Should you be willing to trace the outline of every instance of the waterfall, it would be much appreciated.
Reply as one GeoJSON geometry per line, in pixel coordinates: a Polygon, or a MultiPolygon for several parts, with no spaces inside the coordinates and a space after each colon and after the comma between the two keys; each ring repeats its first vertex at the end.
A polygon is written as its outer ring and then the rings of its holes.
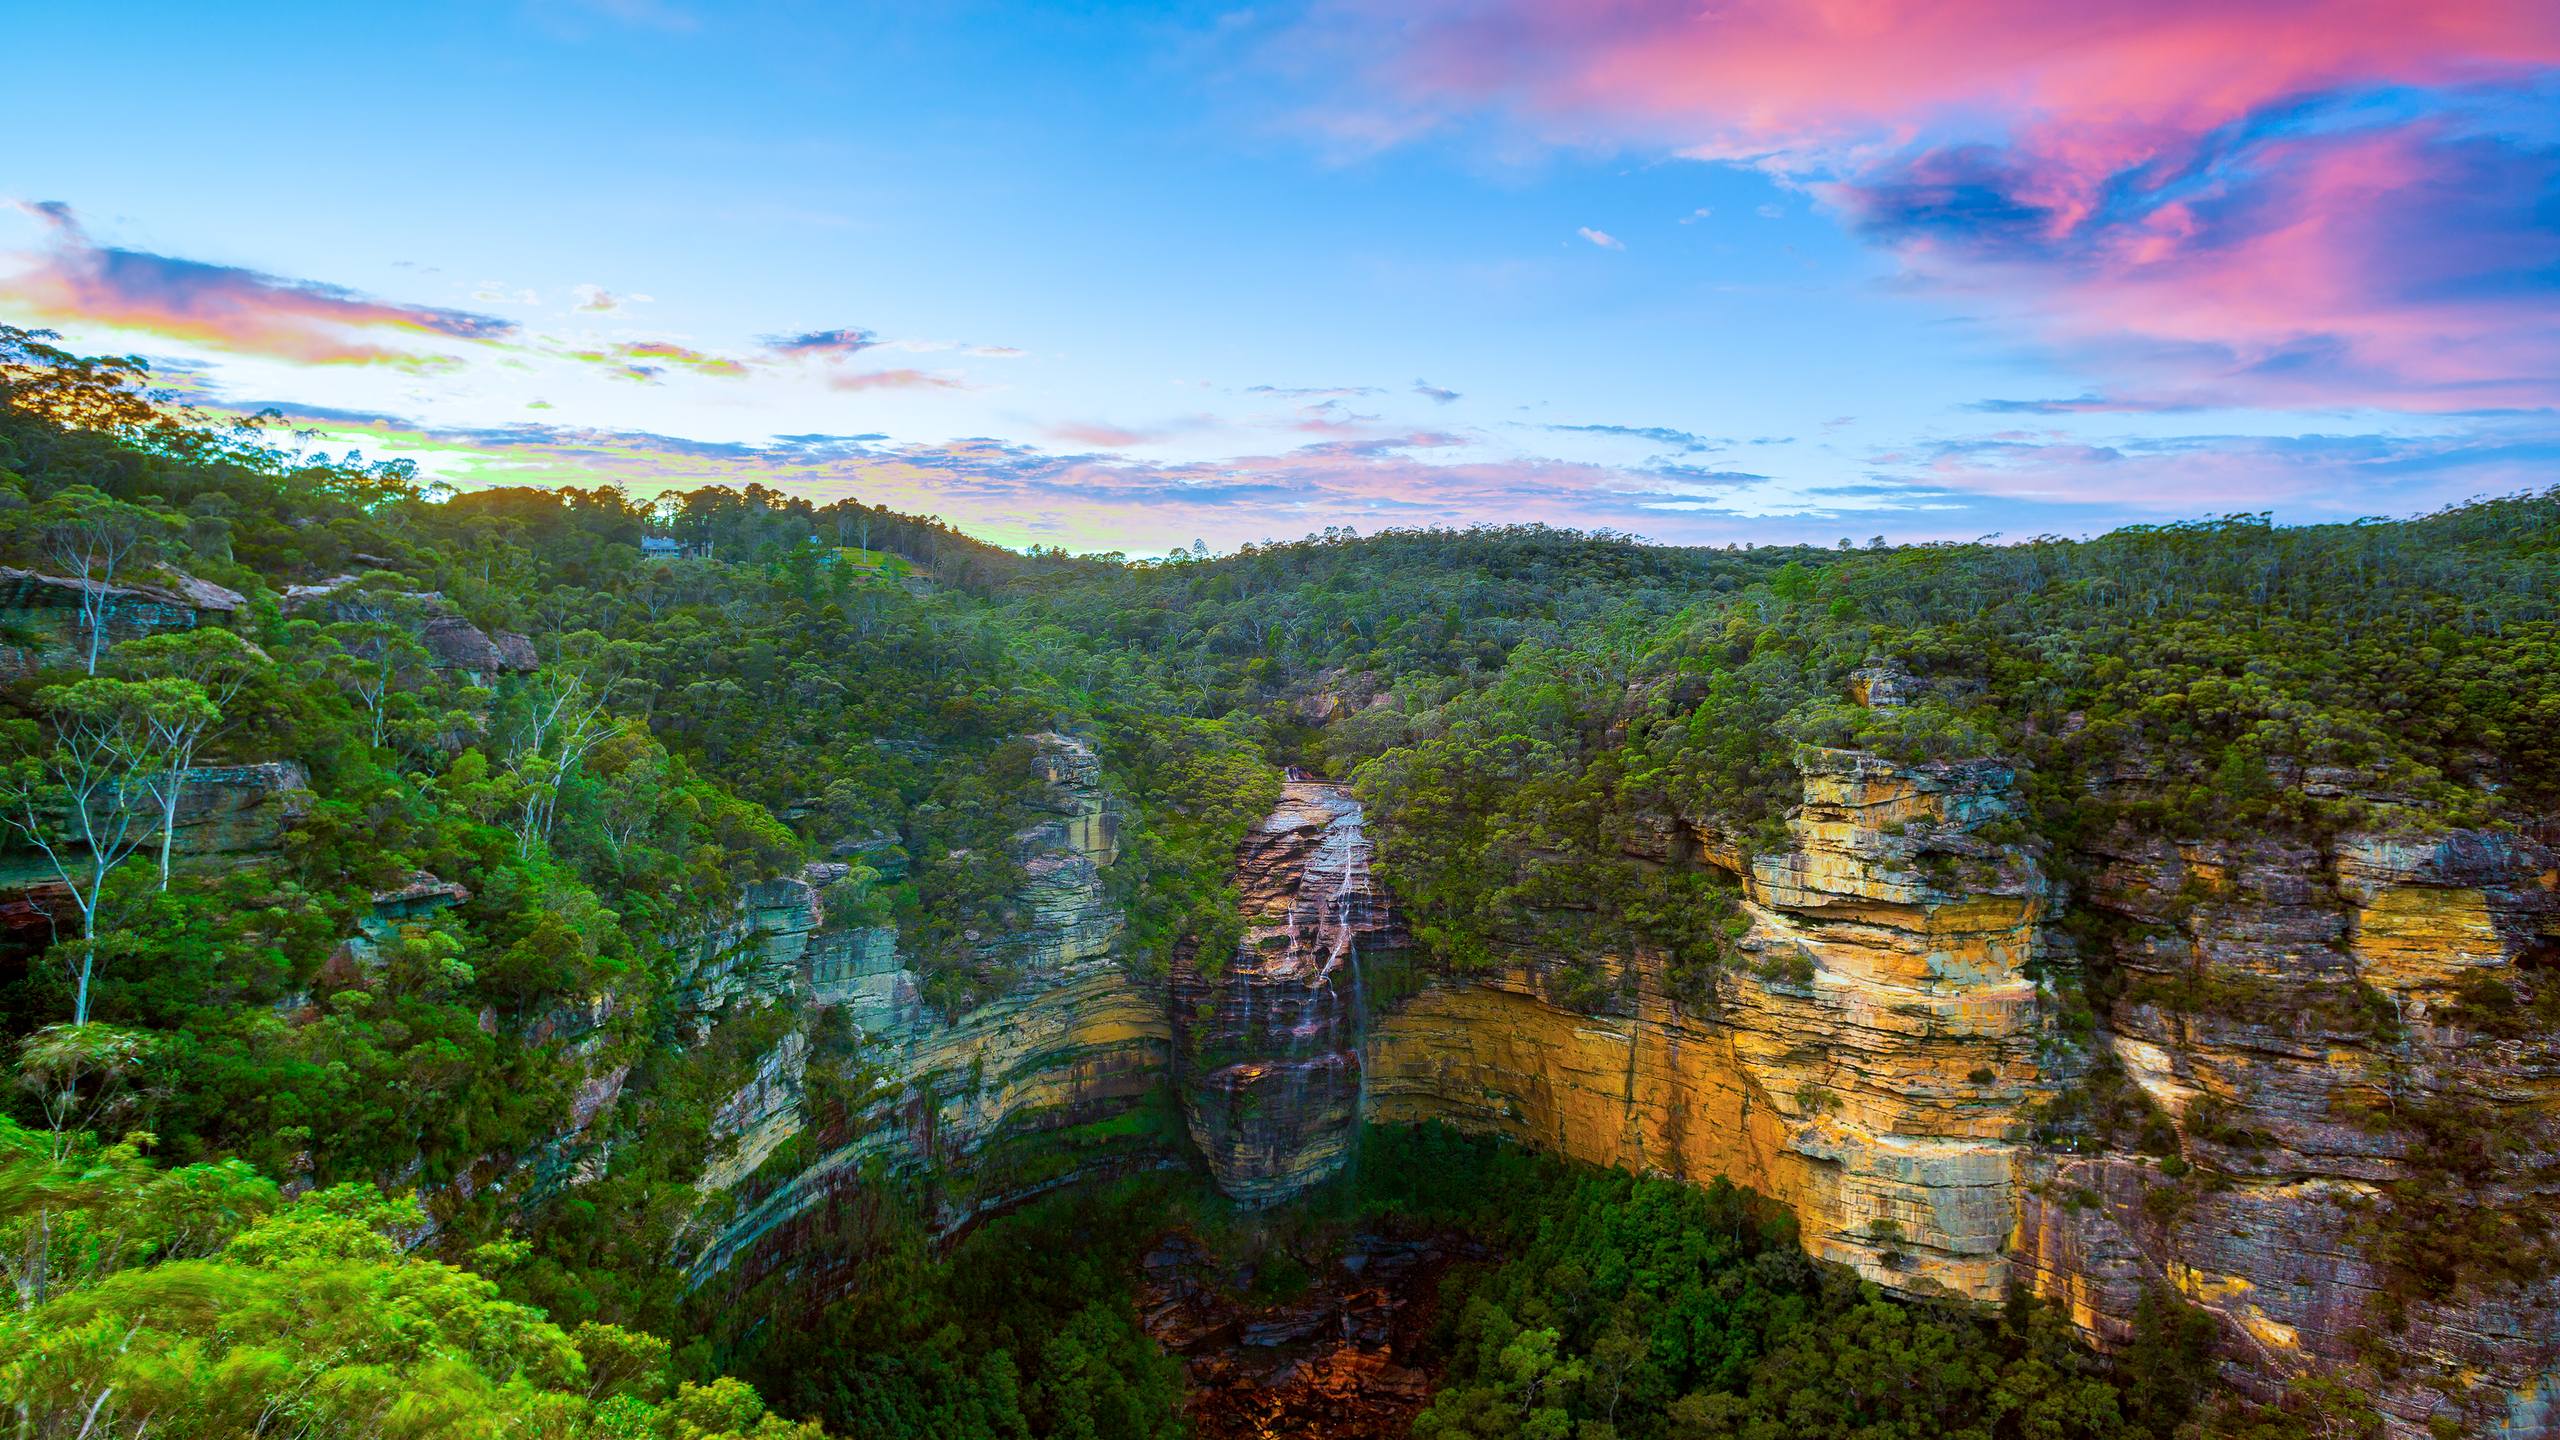
{"type": "Polygon", "coordinates": [[[1349,972],[1352,1043],[1349,1058],[1356,1081],[1345,1143],[1344,1172],[1355,1175],[1367,1110],[1368,1018],[1357,936],[1368,915],[1353,913],[1368,903],[1370,890],[1364,813],[1355,799],[1330,830],[1345,834],[1345,853],[1341,876],[1336,887],[1333,906],[1338,934],[1337,949],[1349,972]]]}
{"type": "Polygon", "coordinates": [[[1239,862],[1265,884],[1228,971],[1209,987],[1209,1006],[1188,1044],[1208,1062],[1190,1101],[1194,1133],[1228,1194],[1255,1204],[1283,1199],[1353,1163],[1366,1108],[1367,1013],[1360,947],[1385,918],[1374,894],[1362,808],[1347,792],[1330,783],[1292,778],[1280,805],[1248,842],[1239,862]]]}

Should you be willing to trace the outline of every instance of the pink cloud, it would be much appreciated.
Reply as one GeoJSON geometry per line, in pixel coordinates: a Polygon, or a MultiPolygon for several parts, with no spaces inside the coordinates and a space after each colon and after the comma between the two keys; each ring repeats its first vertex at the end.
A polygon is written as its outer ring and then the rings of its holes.
{"type": "Polygon", "coordinates": [[[879,389],[967,389],[967,382],[956,376],[909,368],[862,372],[831,372],[825,381],[831,390],[858,392],[879,389]]]}
{"type": "Polygon", "coordinates": [[[2560,9],[2542,0],[2266,0],[2094,0],[2066,5],[2039,0],[1729,0],[1708,8],[1685,0],[1341,0],[1300,31],[1300,43],[1369,61],[1346,128],[1402,137],[1488,113],[1556,142],[1629,144],[1754,165],[1813,194],[1903,257],[1915,279],[1952,290],[2122,384],[2211,389],[2220,403],[2454,409],[2560,401],[2560,252],[2549,217],[2560,191],[2546,85],[2560,58],[2560,9]]]}
{"type": "Polygon", "coordinates": [[[747,373],[746,366],[738,360],[667,341],[640,341],[618,344],[612,347],[612,354],[634,365],[644,367],[673,366],[702,374],[727,378],[741,377],[747,373]]]}
{"type": "Polygon", "coordinates": [[[2051,152],[2082,176],[2115,173],[2167,141],[2200,133],[2280,98],[2374,81],[2425,86],[2514,76],[2560,59],[2560,13],[2538,0],[2260,0],[2094,0],[2061,6],[2036,0],[1827,0],[1734,0],[1709,8],[1685,0],[1349,0],[1323,11],[1316,27],[1388,46],[1381,80],[1406,111],[1435,115],[1485,103],[1519,109],[1556,135],[1651,133],[1698,154],[1732,158],[1890,142],[1913,127],[1963,120],[2036,121],[2051,152]]]}
{"type": "Polygon", "coordinates": [[[1136,429],[1100,422],[1064,422],[1047,427],[1046,434],[1071,444],[1107,449],[1123,449],[1152,442],[1163,437],[1162,432],[1136,429]]]}
{"type": "Polygon", "coordinates": [[[507,337],[518,328],[511,322],[465,311],[378,301],[339,286],[280,277],[252,270],[98,245],[87,236],[68,207],[56,202],[22,202],[19,208],[45,224],[50,242],[44,252],[20,257],[21,268],[0,280],[0,297],[29,318],[116,327],[230,351],[308,364],[434,363],[434,357],[382,343],[393,336],[486,342],[507,337]]]}

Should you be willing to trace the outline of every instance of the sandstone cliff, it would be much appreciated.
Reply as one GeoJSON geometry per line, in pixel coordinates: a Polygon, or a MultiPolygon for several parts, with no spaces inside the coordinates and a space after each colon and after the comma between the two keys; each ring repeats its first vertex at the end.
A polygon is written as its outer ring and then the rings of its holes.
{"type": "Polygon", "coordinates": [[[1688,1177],[1731,1176],[1791,1205],[1810,1249],[1902,1290],[1995,1299],[2015,1284],[2058,1301],[2101,1346],[2129,1342],[2145,1290],[2168,1289],[2222,1319],[2229,1379],[2263,1398],[2300,1373],[2336,1374],[2377,1395],[2397,1433],[2560,1434],[2553,1392],[2560,1351],[2544,1213],[2560,1190],[2553,1032],[2540,988],[2560,982],[2560,867],[2548,847],[2495,833],[2351,834],[2324,844],[2195,844],[2121,833],[2070,859],[2084,884],[2068,892],[2027,849],[1985,839],[2017,810],[2013,775],[1998,763],[1902,766],[1847,751],[1800,752],[1804,794],[1785,851],[1744,860],[1712,827],[1688,825],[1685,849],[1735,873],[1750,928],[1704,1002],[1666,995],[1662,956],[1518,953],[1498,972],[1436,982],[1374,1024],[1364,1072],[1374,1121],[1450,1120],[1593,1161],[1688,1177]],[[1570,1005],[1561,975],[1596,963],[1608,1000],[1570,1005]],[[2075,1001],[2082,971],[2117,978],[2094,1017],[2075,1001]],[[2089,1125],[2092,1093],[2115,1093],[2112,1124],[2089,1125]]]}
{"type": "MultiPolygon", "coordinates": [[[[1708,1004],[1687,1006],[1664,994],[1660,956],[1601,956],[1615,1000],[1594,1014],[1557,1003],[1552,973],[1564,957],[1520,956],[1508,971],[1427,989],[1376,1027],[1370,1087],[1374,1118],[1387,1123],[1439,1118],[1498,1131],[1587,1160],[1703,1180],[1721,1173],[1791,1204],[1811,1251],[1905,1288],[1944,1288],[1979,1299],[1998,1298],[2008,1277],[2005,1250],[2014,1215],[2017,1138],[2038,1077],[2039,993],[2024,973],[2046,901],[2042,874],[2026,854],[1974,841],[1972,831],[2009,813],[2007,772],[1987,765],[1901,770],[1846,752],[1813,752],[1790,851],[1758,859],[1740,876],[1750,928],[1739,945],[1755,966],[1724,971],[1708,1004]],[[1963,867],[1931,874],[1933,856],[1963,867]]],[[[1701,833],[1699,852],[1741,869],[1731,845],[1701,833]]]]}
{"type": "Polygon", "coordinates": [[[762,886],[739,917],[699,942],[684,1004],[698,1040],[771,1006],[786,1026],[713,1116],[713,1151],[701,1175],[705,1221],[691,1241],[687,1263],[696,1283],[742,1264],[748,1281],[778,1271],[822,1271],[829,1257],[799,1242],[828,1228],[835,1208],[860,1205],[864,1182],[882,1170],[936,1173],[946,1226],[1077,1177],[1085,1149],[1097,1164],[1160,1163],[1165,1157],[1124,1119],[1162,1083],[1171,1033],[1162,985],[1141,986],[1116,951],[1123,920],[1104,890],[1103,871],[1116,856],[1117,803],[1104,792],[1097,758],[1084,742],[1054,734],[1037,736],[1051,814],[1016,836],[1034,922],[1020,933],[989,938],[1019,977],[1000,996],[954,1016],[930,1010],[893,929],[830,926],[815,876],[762,886]],[[1003,1141],[1040,1133],[1060,1142],[1017,1161],[1003,1141]],[[830,1112],[816,1097],[826,1087],[855,1098],[830,1112]],[[823,1044],[837,1023],[850,1028],[850,1046],[823,1044]]]}

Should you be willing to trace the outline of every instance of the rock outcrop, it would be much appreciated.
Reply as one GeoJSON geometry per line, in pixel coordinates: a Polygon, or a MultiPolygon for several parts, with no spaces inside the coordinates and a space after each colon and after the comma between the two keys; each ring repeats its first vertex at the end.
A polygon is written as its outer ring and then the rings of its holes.
{"type": "Polygon", "coordinates": [[[93,608],[102,621],[104,645],[169,631],[230,622],[247,601],[235,591],[182,573],[166,572],[153,581],[112,585],[0,566],[0,632],[17,638],[0,646],[0,678],[15,678],[48,668],[79,666],[86,658],[89,638],[84,606],[93,608]]]}
{"type": "Polygon", "coordinates": [[[306,615],[336,621],[385,621],[409,628],[435,669],[484,678],[538,670],[540,661],[529,638],[509,631],[487,632],[458,613],[440,592],[387,590],[365,585],[359,575],[343,574],[313,584],[289,586],[281,602],[287,615],[306,615]]]}
{"type": "MultiPolygon", "coordinates": [[[[172,846],[177,869],[201,875],[262,859],[281,848],[286,831],[306,814],[310,776],[298,762],[271,761],[251,764],[202,766],[190,769],[180,795],[172,846]]],[[[76,926],[77,915],[68,892],[45,856],[12,835],[13,844],[0,845],[0,933],[19,943],[43,943],[61,923],[76,926]]],[[[145,817],[156,835],[157,813],[145,817]]]]}

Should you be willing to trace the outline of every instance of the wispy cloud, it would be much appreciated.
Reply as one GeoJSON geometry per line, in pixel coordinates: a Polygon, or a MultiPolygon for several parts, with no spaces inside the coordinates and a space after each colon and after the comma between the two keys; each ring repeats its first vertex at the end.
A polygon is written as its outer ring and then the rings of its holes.
{"type": "Polygon", "coordinates": [[[1417,378],[1413,383],[1412,389],[1414,393],[1441,405],[1452,403],[1462,398],[1460,392],[1447,388],[1430,384],[1427,380],[1417,378]]]}
{"type": "Polygon", "coordinates": [[[618,294],[600,285],[586,283],[572,287],[573,309],[581,313],[603,314],[616,312],[629,305],[650,303],[653,297],[643,294],[618,294]]]}
{"type": "Polygon", "coordinates": [[[794,335],[765,337],[764,344],[775,353],[795,357],[846,357],[878,346],[883,342],[876,333],[866,329],[845,327],[805,332],[794,335]]]}
{"type": "Polygon", "coordinates": [[[2212,408],[2212,402],[2202,398],[2182,399],[2107,396],[2084,394],[2077,397],[2045,399],[1987,399],[1970,403],[1964,408],[1981,413],[2059,416],[2066,415],[2124,413],[2180,413],[2212,408]]]}
{"type": "Polygon", "coordinates": [[[2560,462],[2560,424],[2538,415],[2511,423],[2414,434],[2358,433],[2279,436],[2224,434],[2086,440],[2048,435],[2010,434],[1942,441],[1870,457],[1871,474],[1883,484],[1927,486],[1981,497],[2042,502],[2104,512],[2109,524],[2140,515],[2179,517],[2244,509],[2281,508],[2297,520],[2431,509],[2481,495],[2546,487],[2560,462]]]}
{"type": "Polygon", "coordinates": [[[1639,439],[1671,447],[1686,452],[1696,452],[1714,448],[1717,443],[1681,429],[1659,426],[1632,426],[1613,424],[1551,424],[1539,427],[1553,432],[1589,434],[1620,438],[1639,439]]]}
{"type": "Polygon", "coordinates": [[[1338,400],[1373,396],[1380,393],[1378,387],[1368,386],[1295,387],[1276,386],[1269,384],[1257,384],[1246,388],[1245,394],[1296,400],[1338,400]]]}
{"type": "Polygon", "coordinates": [[[1589,226],[1577,227],[1577,235],[1594,246],[1606,249],[1623,251],[1626,247],[1623,242],[1607,232],[1589,226]]]}
{"type": "Polygon", "coordinates": [[[949,352],[1003,356],[1021,353],[1005,347],[971,347],[952,343],[885,340],[869,329],[844,327],[780,336],[766,336],[762,342],[769,354],[784,360],[819,364],[827,388],[845,392],[897,389],[961,390],[971,388],[962,375],[910,367],[896,367],[866,371],[848,369],[844,362],[869,351],[949,352]]]}
{"type": "Polygon", "coordinates": [[[960,376],[911,368],[895,368],[876,371],[841,371],[830,373],[825,381],[829,388],[840,391],[855,392],[885,389],[932,389],[959,390],[969,388],[966,380],[960,376]]]}
{"type": "Polygon", "coordinates": [[[468,311],[377,300],[344,287],[93,242],[71,209],[59,202],[21,202],[19,208],[44,225],[48,244],[41,252],[14,257],[20,268],[0,280],[0,298],[27,318],[88,323],[199,344],[215,349],[306,364],[437,364],[442,357],[395,341],[493,342],[516,335],[516,322],[468,311]]]}
{"type": "Polygon", "coordinates": [[[1124,449],[1151,443],[1164,437],[1162,431],[1131,428],[1103,422],[1077,422],[1069,421],[1045,427],[1049,437],[1074,445],[1102,449],[1124,449]]]}
{"type": "Polygon", "coordinates": [[[747,366],[738,359],[706,352],[670,341],[649,340],[620,343],[611,347],[610,354],[632,365],[652,367],[675,367],[699,374],[723,378],[738,378],[747,374],[747,366]]]}

